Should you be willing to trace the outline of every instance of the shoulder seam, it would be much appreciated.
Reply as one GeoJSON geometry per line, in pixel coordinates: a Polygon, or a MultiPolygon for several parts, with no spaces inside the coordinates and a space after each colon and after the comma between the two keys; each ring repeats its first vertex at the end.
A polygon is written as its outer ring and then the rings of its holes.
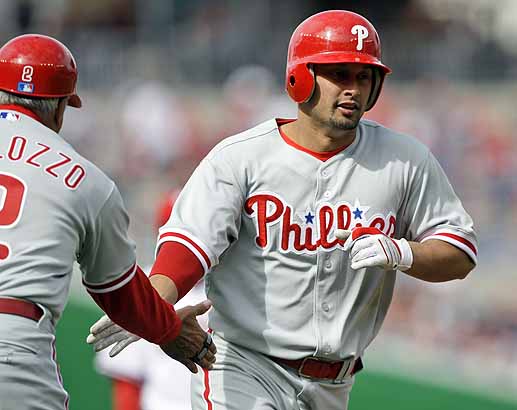
{"type": "MultiPolygon", "coordinates": [[[[267,131],[257,135],[247,136],[246,138],[238,139],[240,140],[224,143],[227,141],[223,140],[220,144],[217,145],[224,145],[219,147],[218,146],[214,147],[214,151],[216,149],[218,150],[214,152],[218,152],[221,151],[226,148],[236,144],[240,143],[263,136],[270,133],[275,130],[274,128],[267,131]]],[[[240,134],[236,134],[236,135],[228,137],[227,139],[229,139],[233,137],[235,137],[240,134]]]]}

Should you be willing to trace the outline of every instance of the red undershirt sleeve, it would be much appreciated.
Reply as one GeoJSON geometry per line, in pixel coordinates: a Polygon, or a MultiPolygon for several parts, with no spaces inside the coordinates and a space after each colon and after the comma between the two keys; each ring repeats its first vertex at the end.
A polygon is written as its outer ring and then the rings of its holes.
{"type": "Polygon", "coordinates": [[[155,262],[151,271],[150,276],[158,274],[169,277],[173,281],[177,288],[178,294],[178,300],[182,298],[204,275],[204,270],[198,258],[185,246],[180,243],[170,241],[164,243],[160,248],[155,262]]]}
{"type": "Polygon", "coordinates": [[[125,329],[153,343],[161,345],[173,340],[179,335],[182,325],[181,319],[177,315],[173,306],[165,301],[152,286],[147,277],[138,266],[132,279],[122,287],[108,292],[96,292],[88,290],[89,294],[104,312],[109,316],[111,320],[125,329]]]}

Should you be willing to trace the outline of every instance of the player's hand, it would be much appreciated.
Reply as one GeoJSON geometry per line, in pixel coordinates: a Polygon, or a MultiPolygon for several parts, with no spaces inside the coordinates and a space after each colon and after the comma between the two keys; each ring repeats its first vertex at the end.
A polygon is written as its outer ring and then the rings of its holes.
{"type": "Polygon", "coordinates": [[[377,228],[365,227],[361,227],[350,230],[337,229],[335,234],[338,239],[345,240],[344,247],[344,251],[350,251],[351,264],[351,268],[355,270],[367,267],[380,267],[386,270],[398,269],[402,271],[408,270],[412,266],[413,260],[413,254],[409,244],[405,239],[393,239],[387,236],[377,228]]]}
{"type": "Polygon", "coordinates": [[[211,306],[211,302],[207,300],[194,306],[187,306],[176,311],[182,322],[182,328],[180,333],[173,341],[161,346],[162,350],[169,356],[183,364],[193,373],[198,373],[196,362],[203,368],[212,369],[215,360],[216,348],[210,335],[201,328],[196,318],[209,310],[211,306]]]}
{"type": "Polygon", "coordinates": [[[129,332],[113,322],[111,320],[108,316],[104,315],[90,328],[90,333],[87,338],[86,342],[93,345],[95,351],[98,352],[112,345],[114,345],[109,354],[110,357],[114,357],[132,343],[140,339],[140,337],[129,332]]]}

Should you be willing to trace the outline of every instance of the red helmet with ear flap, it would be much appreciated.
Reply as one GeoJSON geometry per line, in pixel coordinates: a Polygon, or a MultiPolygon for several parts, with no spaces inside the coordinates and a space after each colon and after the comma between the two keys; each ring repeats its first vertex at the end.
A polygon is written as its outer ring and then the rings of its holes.
{"type": "Polygon", "coordinates": [[[306,102],[311,98],[315,85],[315,79],[310,64],[353,63],[366,64],[374,67],[374,72],[372,90],[365,110],[371,109],[377,100],[381,90],[385,75],[390,73],[391,69],[381,62],[381,48],[379,36],[371,23],[359,14],[343,10],[330,10],[313,15],[302,22],[295,30],[290,40],[288,50],[286,74],[286,89],[291,98],[298,103],[306,102]]]}
{"type": "Polygon", "coordinates": [[[73,56],[66,46],[54,38],[37,34],[26,34],[14,38],[0,48],[0,90],[21,96],[47,98],[69,97],[68,105],[79,108],[82,104],[81,100],[76,93],[77,67],[73,56]]]}

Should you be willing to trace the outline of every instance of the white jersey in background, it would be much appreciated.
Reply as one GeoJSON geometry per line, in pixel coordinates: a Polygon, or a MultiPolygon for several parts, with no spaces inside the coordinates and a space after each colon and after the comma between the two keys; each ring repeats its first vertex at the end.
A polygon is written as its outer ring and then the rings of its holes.
{"type": "MultiPolygon", "coordinates": [[[[120,379],[140,385],[140,406],[142,410],[191,410],[190,388],[191,372],[182,364],[169,358],[159,347],[144,340],[140,340],[128,347],[115,357],[110,357],[107,349],[98,353],[95,360],[96,368],[100,373],[113,379],[120,379]]],[[[189,305],[194,305],[205,300],[204,286],[202,282],[197,285],[178,302],[174,307],[179,308],[189,305]]],[[[198,317],[202,327],[207,330],[208,318],[206,314],[198,317]]]]}

